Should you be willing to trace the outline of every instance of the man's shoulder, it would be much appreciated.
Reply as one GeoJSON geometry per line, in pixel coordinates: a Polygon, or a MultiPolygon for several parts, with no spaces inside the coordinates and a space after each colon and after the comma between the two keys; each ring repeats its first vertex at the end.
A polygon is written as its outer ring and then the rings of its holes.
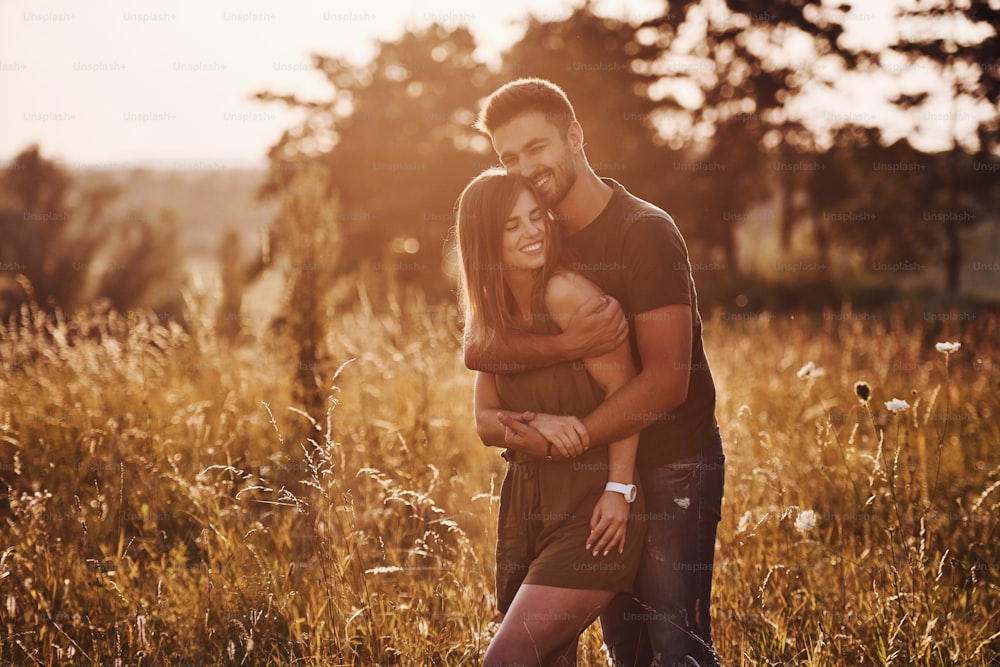
{"type": "Polygon", "coordinates": [[[677,227],[671,215],[658,206],[631,193],[619,183],[611,179],[604,179],[614,190],[614,199],[620,210],[620,215],[615,217],[630,226],[634,222],[653,221],[664,221],[675,227],[677,227]]]}

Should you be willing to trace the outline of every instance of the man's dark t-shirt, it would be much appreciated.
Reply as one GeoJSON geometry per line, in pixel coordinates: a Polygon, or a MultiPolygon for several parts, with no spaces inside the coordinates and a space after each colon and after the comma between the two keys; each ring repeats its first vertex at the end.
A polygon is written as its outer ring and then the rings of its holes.
{"type": "MultiPolygon", "coordinates": [[[[641,369],[635,330],[636,318],[641,319],[643,314],[664,306],[682,304],[691,306],[693,327],[689,387],[686,401],[672,412],[656,415],[655,420],[641,432],[637,458],[640,466],[659,466],[695,455],[715,438],[715,385],[703,347],[702,326],[686,244],[671,217],[660,209],[630,194],[615,180],[602,179],[615,190],[608,204],[593,222],[564,240],[563,263],[566,267],[587,277],[620,302],[630,325],[630,344],[637,368],[641,369]]],[[[625,414],[626,419],[645,419],[649,415],[625,414]]]]}

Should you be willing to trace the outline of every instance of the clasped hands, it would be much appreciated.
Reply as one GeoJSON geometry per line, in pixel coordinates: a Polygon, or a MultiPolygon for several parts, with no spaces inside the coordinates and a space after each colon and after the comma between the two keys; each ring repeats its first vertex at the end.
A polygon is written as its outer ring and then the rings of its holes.
{"type": "Polygon", "coordinates": [[[498,413],[498,419],[505,428],[505,443],[522,451],[526,450],[542,453],[550,451],[552,460],[560,460],[577,457],[590,447],[590,436],[582,421],[578,418],[570,415],[553,415],[527,411],[509,416],[502,412],[498,413]]]}

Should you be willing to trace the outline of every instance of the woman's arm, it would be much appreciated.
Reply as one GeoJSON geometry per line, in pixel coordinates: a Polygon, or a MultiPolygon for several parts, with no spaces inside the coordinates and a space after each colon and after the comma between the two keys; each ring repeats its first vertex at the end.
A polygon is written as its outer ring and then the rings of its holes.
{"type": "Polygon", "coordinates": [[[479,437],[485,445],[508,448],[542,459],[551,454],[558,454],[562,458],[581,454],[589,445],[589,439],[581,421],[577,417],[552,415],[531,412],[520,413],[502,409],[494,374],[477,372],[474,387],[474,411],[479,437]],[[546,442],[538,442],[519,439],[498,420],[501,413],[513,419],[530,421],[538,426],[552,446],[551,451],[546,442]]]}
{"type": "MultiPolygon", "coordinates": [[[[624,550],[626,525],[628,514],[628,504],[621,493],[605,491],[595,508],[591,523],[592,531],[586,547],[596,554],[617,546],[620,552],[624,550]]],[[[546,289],[546,306],[557,324],[571,316],[583,301],[601,292],[598,287],[578,274],[570,273],[558,273],[551,278],[546,289]]],[[[602,355],[589,357],[584,359],[588,372],[605,391],[605,401],[635,375],[635,369],[628,344],[621,344],[612,351],[602,355]]],[[[608,481],[624,484],[633,484],[638,437],[637,433],[608,444],[608,481]]]]}

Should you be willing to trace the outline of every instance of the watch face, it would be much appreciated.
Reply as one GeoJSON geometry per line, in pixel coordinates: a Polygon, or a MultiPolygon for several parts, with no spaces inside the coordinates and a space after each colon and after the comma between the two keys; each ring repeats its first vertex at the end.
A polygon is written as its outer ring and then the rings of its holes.
{"type": "Polygon", "coordinates": [[[634,502],[636,498],[637,494],[636,485],[628,485],[628,490],[626,494],[626,500],[630,503],[634,502]]]}

